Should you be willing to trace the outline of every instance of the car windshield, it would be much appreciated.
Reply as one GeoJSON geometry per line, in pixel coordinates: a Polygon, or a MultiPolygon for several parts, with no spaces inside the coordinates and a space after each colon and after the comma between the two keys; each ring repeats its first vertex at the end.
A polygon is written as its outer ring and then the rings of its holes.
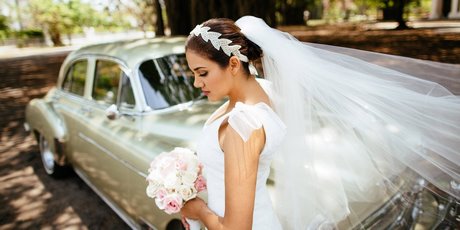
{"type": "Polygon", "coordinates": [[[139,67],[139,76],[147,104],[153,109],[161,109],[196,99],[201,95],[200,90],[193,87],[193,73],[189,68],[184,54],[175,54],[144,61],[139,67]]]}

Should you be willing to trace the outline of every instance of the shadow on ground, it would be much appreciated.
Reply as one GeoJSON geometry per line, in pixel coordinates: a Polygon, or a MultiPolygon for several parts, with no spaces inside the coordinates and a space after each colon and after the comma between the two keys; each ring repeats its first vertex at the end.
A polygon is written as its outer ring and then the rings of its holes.
{"type": "Polygon", "coordinates": [[[27,102],[36,97],[41,97],[55,84],[60,66],[67,53],[0,60],[0,65],[8,68],[0,68],[0,75],[2,79],[0,83],[0,105],[1,129],[0,138],[1,142],[0,153],[0,219],[0,229],[66,229],[70,227],[76,229],[129,229],[122,220],[77,176],[73,173],[64,179],[56,180],[47,175],[42,167],[37,145],[34,137],[25,132],[22,125],[24,120],[24,109],[27,102]]]}

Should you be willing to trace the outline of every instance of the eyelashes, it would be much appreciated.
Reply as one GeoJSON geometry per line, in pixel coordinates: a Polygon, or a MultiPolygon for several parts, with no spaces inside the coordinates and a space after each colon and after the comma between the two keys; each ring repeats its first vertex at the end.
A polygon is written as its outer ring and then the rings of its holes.
{"type": "Polygon", "coordinates": [[[206,72],[198,75],[201,77],[203,77],[207,76],[208,73],[206,72]]]}

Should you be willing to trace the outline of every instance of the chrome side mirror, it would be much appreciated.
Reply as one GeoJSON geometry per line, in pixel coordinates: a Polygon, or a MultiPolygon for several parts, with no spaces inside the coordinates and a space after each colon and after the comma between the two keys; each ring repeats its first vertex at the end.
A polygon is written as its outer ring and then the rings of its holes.
{"type": "Polygon", "coordinates": [[[114,104],[110,105],[105,111],[105,113],[106,117],[110,120],[113,120],[117,118],[119,114],[119,112],[117,106],[114,104]]]}

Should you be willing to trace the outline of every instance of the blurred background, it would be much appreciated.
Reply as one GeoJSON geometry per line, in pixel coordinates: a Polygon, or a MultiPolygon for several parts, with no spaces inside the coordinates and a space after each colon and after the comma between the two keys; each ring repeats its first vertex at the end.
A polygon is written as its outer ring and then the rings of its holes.
{"type": "Polygon", "coordinates": [[[458,0],[238,0],[234,1],[212,0],[190,0],[186,1],[176,0],[0,0],[0,57],[12,52],[21,52],[16,47],[41,47],[78,46],[98,42],[108,42],[121,39],[162,36],[187,35],[195,25],[214,17],[227,17],[235,20],[244,15],[254,15],[262,18],[269,24],[291,33],[301,40],[358,48],[444,62],[457,63],[459,59],[460,5],[458,0]]]}
{"type": "MultiPolygon", "coordinates": [[[[42,96],[55,85],[61,63],[70,51],[85,45],[119,40],[165,36],[187,35],[194,26],[212,17],[227,17],[235,20],[244,15],[254,15],[262,18],[270,25],[293,35],[303,41],[335,45],[460,65],[460,0],[236,0],[232,1],[214,0],[0,0],[0,208],[0,229],[124,229],[128,228],[106,204],[82,181],[76,176],[57,181],[49,178],[43,170],[35,140],[23,130],[24,106],[33,98],[42,96]]],[[[453,80],[460,83],[460,76],[453,80]]],[[[454,90],[460,93],[460,86],[454,90]]]]}

